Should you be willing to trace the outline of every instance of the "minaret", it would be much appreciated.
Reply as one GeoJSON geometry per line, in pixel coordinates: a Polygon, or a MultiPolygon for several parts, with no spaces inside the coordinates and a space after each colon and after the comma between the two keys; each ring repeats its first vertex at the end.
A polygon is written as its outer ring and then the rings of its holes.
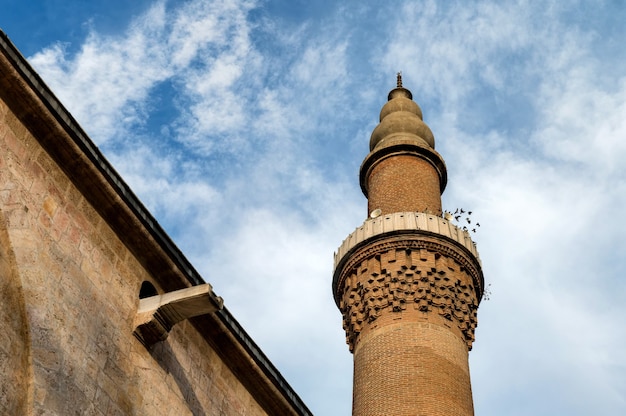
{"type": "Polygon", "coordinates": [[[446,185],[447,173],[444,161],[436,151],[432,132],[422,120],[421,108],[412,100],[412,92],[402,87],[402,78],[398,73],[397,88],[392,90],[380,114],[380,123],[371,134],[370,151],[360,167],[360,185],[368,201],[368,217],[362,225],[346,238],[336,253],[333,281],[334,298],[342,314],[348,345],[354,356],[353,416],[376,415],[434,415],[449,416],[474,414],[468,360],[477,322],[476,313],[483,291],[484,281],[478,253],[467,231],[459,228],[442,216],[441,195],[446,185]]]}

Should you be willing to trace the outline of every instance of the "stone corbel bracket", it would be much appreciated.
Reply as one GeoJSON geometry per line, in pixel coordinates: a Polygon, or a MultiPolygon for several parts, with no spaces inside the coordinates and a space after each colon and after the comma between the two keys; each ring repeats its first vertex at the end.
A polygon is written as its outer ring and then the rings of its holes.
{"type": "Polygon", "coordinates": [[[134,334],[144,346],[148,347],[167,338],[169,332],[174,325],[182,321],[193,317],[212,313],[223,308],[223,299],[215,295],[210,284],[203,284],[163,294],[141,299],[135,321],[134,334]]]}

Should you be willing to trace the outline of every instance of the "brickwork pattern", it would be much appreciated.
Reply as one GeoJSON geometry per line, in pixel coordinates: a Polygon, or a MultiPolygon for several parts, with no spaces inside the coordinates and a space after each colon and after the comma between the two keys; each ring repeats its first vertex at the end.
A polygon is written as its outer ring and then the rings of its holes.
{"type": "Polygon", "coordinates": [[[369,247],[360,254],[356,253],[353,259],[345,269],[340,304],[347,341],[352,351],[355,347],[360,333],[385,313],[401,312],[410,309],[423,313],[423,319],[428,319],[428,313],[436,313],[457,327],[470,350],[477,322],[478,301],[474,285],[475,281],[465,266],[451,256],[441,254],[441,251],[433,251],[434,244],[429,251],[424,241],[398,240],[378,244],[369,247]]]}
{"type": "Polygon", "coordinates": [[[438,241],[433,236],[391,236],[375,241],[352,253],[350,259],[344,266],[341,281],[340,309],[344,319],[347,341],[354,354],[353,416],[394,415],[474,415],[468,361],[468,353],[474,339],[478,301],[476,286],[478,271],[461,250],[438,241]]]}
{"type": "Polygon", "coordinates": [[[473,416],[473,407],[466,345],[454,334],[444,327],[426,322],[408,322],[404,319],[400,322],[392,323],[369,333],[360,342],[354,353],[354,373],[353,416],[412,416],[416,415],[441,416],[473,416]]]}
{"type": "Polygon", "coordinates": [[[425,159],[411,155],[397,155],[382,160],[374,165],[367,179],[368,183],[368,216],[374,209],[381,209],[382,214],[407,211],[420,212],[426,212],[437,215],[441,215],[442,209],[441,204],[439,175],[430,163],[425,159]]]}
{"type": "MultiPolygon", "coordinates": [[[[167,341],[148,352],[132,334],[141,283],[152,278],[106,223],[4,103],[0,100],[0,217],[6,238],[0,239],[0,273],[11,268],[15,277],[8,299],[14,299],[23,309],[25,322],[18,324],[28,332],[20,338],[19,329],[6,322],[6,310],[0,306],[0,323],[3,331],[24,340],[24,350],[28,357],[19,356],[1,364],[10,367],[2,374],[12,374],[17,382],[7,396],[27,396],[18,409],[0,400],[0,414],[62,415],[182,415],[197,414],[220,415],[262,415],[263,411],[192,325],[186,324],[175,327],[167,341]],[[12,250],[14,263],[7,263],[7,247],[12,250]]],[[[7,343],[0,341],[0,356],[12,353],[7,343]]]]}
{"type": "Polygon", "coordinates": [[[334,280],[335,298],[342,313],[347,342],[354,356],[353,416],[396,415],[474,415],[468,363],[468,352],[472,345],[477,321],[477,310],[483,287],[482,272],[476,248],[467,233],[440,217],[423,213],[397,212],[366,221],[343,241],[336,255],[334,280]]]}

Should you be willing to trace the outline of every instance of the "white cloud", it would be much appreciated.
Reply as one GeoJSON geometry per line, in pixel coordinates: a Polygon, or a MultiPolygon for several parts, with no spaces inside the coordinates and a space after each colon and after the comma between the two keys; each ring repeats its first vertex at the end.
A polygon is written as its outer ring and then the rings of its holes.
{"type": "Polygon", "coordinates": [[[144,18],[136,21],[123,38],[102,37],[95,33],[91,33],[75,57],[68,57],[62,45],[54,45],[30,58],[30,61],[36,69],[42,75],[81,124],[88,126],[87,130],[92,138],[98,143],[103,143],[116,136],[122,136],[129,128],[143,123],[149,103],[145,102],[150,90],[155,84],[170,76],[170,70],[163,61],[158,39],[153,36],[163,28],[164,10],[160,3],[150,10],[144,18]]]}
{"type": "MultiPolygon", "coordinates": [[[[181,119],[183,134],[207,135],[214,131],[220,133],[244,120],[242,105],[230,88],[243,72],[242,68],[254,60],[249,58],[249,36],[245,14],[252,6],[252,2],[224,2],[190,2],[174,13],[167,9],[165,2],[158,2],[134,21],[125,33],[118,37],[104,36],[92,31],[75,56],[68,56],[62,45],[53,45],[30,58],[31,63],[45,78],[80,123],[86,126],[91,137],[100,145],[112,140],[123,140],[129,130],[145,123],[151,107],[148,95],[164,81],[170,80],[183,87],[182,93],[188,95],[187,101],[191,100],[189,119],[181,119]],[[205,97],[210,96],[211,100],[193,104],[198,95],[205,97]],[[219,122],[227,115],[225,125],[219,122]]],[[[189,136],[185,140],[194,140],[189,136]]]]}

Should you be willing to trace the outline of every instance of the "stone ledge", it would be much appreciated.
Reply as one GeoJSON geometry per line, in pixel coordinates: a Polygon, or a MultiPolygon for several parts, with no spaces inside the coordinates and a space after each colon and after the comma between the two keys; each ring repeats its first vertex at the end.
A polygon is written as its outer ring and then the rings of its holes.
{"type": "Polygon", "coordinates": [[[458,243],[464,247],[473,255],[474,255],[480,264],[480,260],[477,249],[468,232],[461,229],[454,225],[449,221],[441,217],[430,214],[418,212],[400,212],[398,213],[387,214],[379,217],[367,220],[344,240],[334,255],[334,269],[336,269],[340,262],[354,247],[371,238],[385,234],[408,230],[415,231],[413,230],[423,231],[444,236],[458,243]]]}
{"type": "Polygon", "coordinates": [[[213,293],[211,285],[203,284],[167,293],[141,299],[135,320],[135,327],[134,334],[147,348],[155,343],[166,339],[172,327],[176,324],[186,319],[214,312],[223,308],[223,300],[213,293]]]}

